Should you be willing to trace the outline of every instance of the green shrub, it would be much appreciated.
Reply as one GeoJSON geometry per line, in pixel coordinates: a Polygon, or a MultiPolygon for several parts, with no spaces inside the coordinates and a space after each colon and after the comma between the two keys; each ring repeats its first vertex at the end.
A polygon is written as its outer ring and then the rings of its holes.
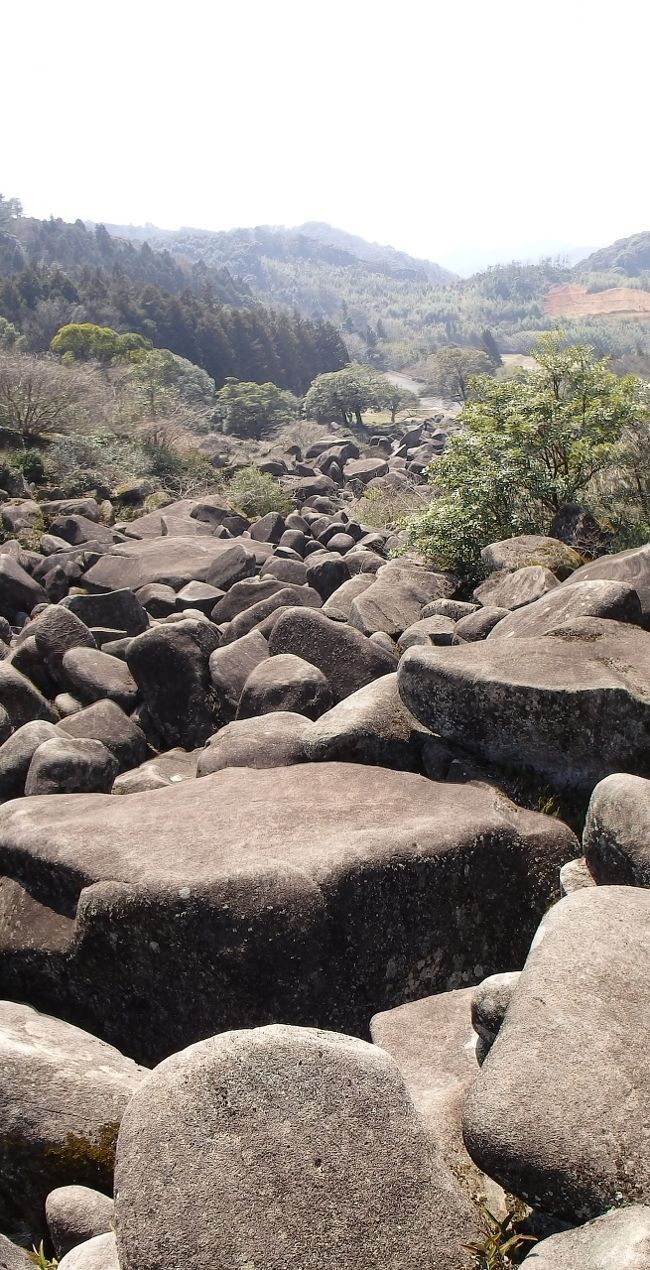
{"type": "Polygon", "coordinates": [[[293,503],[290,497],[284,492],[275,478],[253,466],[240,469],[223,488],[225,496],[232,506],[251,519],[259,518],[270,512],[276,512],[286,516],[293,508],[293,503]]]}

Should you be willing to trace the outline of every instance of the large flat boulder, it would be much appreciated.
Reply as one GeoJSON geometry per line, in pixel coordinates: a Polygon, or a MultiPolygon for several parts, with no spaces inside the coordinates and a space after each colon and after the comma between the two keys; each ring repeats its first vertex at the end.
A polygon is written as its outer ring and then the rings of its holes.
{"type": "Polygon", "coordinates": [[[650,543],[643,546],[615,554],[602,556],[577,569],[570,579],[574,583],[596,580],[606,580],[625,584],[633,587],[638,593],[642,606],[644,623],[650,622],[650,543]]]}
{"type": "MultiPolygon", "coordinates": [[[[640,624],[643,618],[641,603],[637,593],[632,586],[619,582],[593,579],[559,586],[527,606],[518,609],[502,619],[488,636],[490,640],[509,638],[527,638],[546,634],[561,624],[580,618],[593,618],[640,624]]],[[[517,578],[516,574],[505,576],[517,578]]]]}
{"type": "Polygon", "coordinates": [[[212,565],[217,563],[227,551],[232,551],[233,541],[229,539],[221,540],[209,535],[193,537],[183,536],[158,537],[146,540],[123,543],[113,547],[84,573],[83,586],[93,592],[113,591],[119,589],[135,590],[152,583],[161,583],[179,591],[191,581],[209,581],[213,581],[212,565]]]}
{"type": "Polygon", "coordinates": [[[381,1049],[347,1036],[309,1029],[277,1026],[213,1037],[174,1056],[158,1067],[131,1105],[121,1127],[116,1174],[116,1212],[120,1270],[203,1270],[208,1247],[214,1266],[266,1270],[339,1270],[343,1267],[368,1270],[391,1266],[392,1270],[463,1270],[471,1264],[462,1244],[473,1224],[472,1206],[460,1195],[422,1127],[395,1063],[381,1049]]]}
{"type": "Polygon", "coordinates": [[[413,997],[466,985],[486,975],[521,965],[540,917],[558,893],[558,869],[580,851],[573,833],[557,820],[522,811],[489,787],[440,785],[421,776],[351,763],[322,763],[261,770],[232,767],[201,779],[126,797],[76,794],[17,800],[0,807],[0,872],[13,881],[5,903],[0,970],[1,989],[77,1018],[142,1061],[152,1061],[213,1032],[278,1020],[323,1025],[364,1034],[371,1014],[413,997]]]}
{"type": "Polygon", "coordinates": [[[650,1008],[650,895],[640,888],[607,886],[578,890],[560,902],[545,917],[511,997],[503,1023],[466,1101],[463,1118],[465,1143],[476,1164],[514,1194],[569,1221],[584,1221],[626,1203],[647,1203],[650,1196],[650,1128],[647,1113],[650,1090],[645,1019],[650,1008]]]}
{"type": "Polygon", "coordinates": [[[599,780],[616,770],[650,775],[650,635],[636,627],[614,622],[581,619],[550,637],[504,640],[490,637],[487,641],[448,648],[411,648],[403,655],[397,676],[400,694],[408,709],[432,731],[492,763],[518,769],[526,766],[558,787],[590,791],[599,780]]]}

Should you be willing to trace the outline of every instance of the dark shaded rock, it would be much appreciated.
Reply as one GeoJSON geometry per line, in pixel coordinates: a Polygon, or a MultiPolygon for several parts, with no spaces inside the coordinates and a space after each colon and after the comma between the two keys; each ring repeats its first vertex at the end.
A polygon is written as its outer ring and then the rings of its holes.
{"type": "Polygon", "coordinates": [[[244,636],[262,623],[277,610],[302,606],[309,609],[320,608],[322,603],[320,595],[311,587],[294,586],[285,583],[279,590],[241,612],[222,628],[221,646],[225,646],[244,636]]]}
{"type": "Polygon", "coordinates": [[[304,1270],[340,1270],[341,1265],[370,1270],[381,1264],[400,1270],[462,1269],[468,1262],[457,1236],[472,1226],[472,1206],[457,1193],[420,1122],[395,1063],[383,1051],[360,1040],[322,1031],[276,1026],[212,1038],[171,1058],[153,1073],[122,1119],[116,1171],[116,1212],[121,1270],[151,1270],[179,1265],[194,1270],[203,1265],[208,1241],[217,1264],[280,1270],[294,1264],[304,1270]],[[174,1160],[174,1188],[167,1184],[167,1160],[174,1160]]]}
{"type": "Polygon", "coordinates": [[[62,670],[63,657],[68,650],[76,648],[96,649],[95,639],[83,621],[63,605],[48,605],[30,624],[27,634],[34,638],[37,652],[52,679],[61,686],[67,686],[62,670]]]}
{"type": "Polygon", "coordinates": [[[89,627],[105,627],[123,630],[131,637],[146,631],[149,625],[148,617],[143,605],[133,591],[125,587],[116,590],[95,594],[79,594],[68,597],[65,606],[89,627]]]}
{"type": "Polygon", "coordinates": [[[571,503],[564,506],[555,514],[549,530],[549,535],[563,542],[574,549],[583,557],[591,557],[600,555],[607,549],[608,535],[598,523],[588,509],[579,504],[571,503]]]}
{"type": "Polygon", "coordinates": [[[291,608],[278,619],[269,638],[269,649],[272,655],[292,653],[318,667],[329,681],[335,701],[340,701],[375,679],[396,669],[396,659],[385,650],[372,643],[358,632],[313,610],[291,608]]]}
{"type": "Polygon", "coordinates": [[[8,554],[2,553],[0,557],[0,615],[13,623],[17,613],[22,612],[29,614],[37,604],[47,603],[47,595],[42,586],[31,577],[21,565],[8,554]]]}
{"type": "Polygon", "coordinates": [[[240,767],[260,769],[282,767],[305,762],[304,738],[308,735],[309,721],[301,714],[282,712],[273,712],[259,717],[238,720],[227,725],[216,734],[199,756],[196,776],[203,777],[230,767],[240,767]]]}
{"type": "MultiPolygon", "coordinates": [[[[23,799],[0,806],[0,873],[19,884],[6,900],[0,980],[7,994],[41,1000],[143,1058],[154,1060],[204,1036],[234,1026],[248,1027],[280,1018],[365,1033],[370,1015],[404,1000],[469,983],[479,965],[482,976],[521,965],[541,915],[558,892],[558,867],[579,852],[575,836],[557,820],[522,811],[489,787],[441,785],[409,773],[347,763],[317,763],[254,772],[238,768],[126,798],[95,794],[23,799]],[[300,813],[308,798],[309,835],[300,813]]],[[[71,728],[81,715],[58,726],[71,728]]]]}
{"type": "Polygon", "coordinates": [[[220,555],[213,559],[207,570],[205,579],[195,579],[195,581],[204,581],[215,588],[225,592],[233,585],[254,574],[257,567],[256,555],[240,542],[235,541],[225,547],[220,555]]]}
{"type": "Polygon", "coordinates": [[[492,1046],[501,1027],[521,972],[515,971],[489,976],[474,988],[471,1000],[471,1015],[472,1025],[478,1037],[476,1048],[477,1060],[481,1065],[492,1046]]]}
{"type": "Polygon", "coordinates": [[[56,715],[49,703],[41,694],[32,682],[6,661],[0,661],[0,706],[6,711],[13,731],[19,728],[24,724],[37,719],[43,719],[52,722],[56,722],[56,715]]]}
{"type": "Polygon", "coordinates": [[[110,1190],[118,1125],[126,1105],[145,1074],[135,1063],[105,1043],[67,1023],[20,1004],[0,1002],[0,1219],[3,1223],[24,1222],[35,1232],[43,1229],[43,1209],[47,1194],[58,1186],[75,1183],[110,1190]]]}
{"type": "Polygon", "coordinates": [[[278,711],[303,715],[312,720],[318,718],[332,706],[332,692],[326,677],[317,667],[293,654],[281,654],[262,660],[251,672],[243,688],[237,712],[237,719],[245,719],[278,711]]]}
{"type": "MultiPolygon", "coordinates": [[[[177,611],[176,598],[176,593],[170,586],[159,583],[149,583],[138,590],[136,599],[147,615],[155,619],[163,619],[177,611]]],[[[143,627],[139,634],[149,627],[143,627]]]]}
{"type": "Polygon", "coordinates": [[[76,738],[98,740],[114,755],[118,762],[120,771],[124,771],[139,765],[146,758],[146,740],[142,731],[114,702],[105,700],[94,704],[62,720],[57,726],[59,731],[76,738]]]}
{"type": "Polygon", "coordinates": [[[509,616],[510,610],[491,606],[485,606],[461,619],[456,623],[452,643],[458,644],[479,642],[485,640],[496,626],[509,616]]]}
{"type": "Polygon", "coordinates": [[[215,605],[210,616],[214,622],[221,624],[232,621],[238,614],[283,589],[282,584],[274,578],[265,577],[251,578],[234,584],[224,596],[215,605]]]}
{"type": "Polygon", "coordinates": [[[225,722],[231,722],[235,717],[245,683],[254,669],[269,658],[268,644],[259,631],[255,630],[226,646],[217,648],[209,657],[209,675],[216,697],[219,718],[225,722]]]}
{"type": "Polygon", "coordinates": [[[346,563],[338,554],[327,551],[319,552],[309,555],[306,566],[308,583],[319,593],[323,600],[327,600],[340,586],[350,578],[350,570],[346,563]]]}
{"type": "Polygon", "coordinates": [[[261,578],[265,579],[271,577],[279,582],[297,585],[305,585],[308,581],[307,567],[302,560],[294,559],[284,559],[277,557],[273,557],[266,562],[262,568],[261,578]]]}
{"type": "Polygon", "coordinates": [[[90,542],[108,546],[112,546],[114,541],[113,531],[109,527],[78,514],[64,514],[54,518],[51,522],[50,529],[53,534],[71,545],[84,545],[90,542]]]}
{"type": "Polygon", "coordinates": [[[199,582],[190,582],[176,595],[176,603],[179,611],[194,610],[198,611],[209,617],[219,600],[225,596],[225,592],[207,583],[199,582]]]}
{"type": "Polygon", "coordinates": [[[210,623],[188,618],[167,626],[159,625],[132,640],[127,652],[127,664],[158,730],[169,746],[179,745],[189,749],[202,745],[217,727],[218,715],[209,673],[209,659],[219,642],[218,632],[210,623]]]}
{"type": "Polygon", "coordinates": [[[322,611],[328,617],[335,621],[348,622],[350,614],[352,601],[372,584],[373,574],[360,572],[342,583],[329,597],[323,605],[322,611]]]}
{"type": "Polygon", "coordinates": [[[128,713],[135,705],[138,688],[126,664],[113,656],[93,648],[70,648],[63,657],[62,670],[63,676],[74,695],[84,702],[89,703],[106,698],[114,701],[128,713]]]}
{"type": "Polygon", "coordinates": [[[276,543],[280,541],[285,528],[285,520],[278,512],[269,512],[259,520],[251,526],[250,533],[251,538],[258,541],[276,543]]]}
{"type": "Polygon", "coordinates": [[[645,1111],[647,1096],[646,1031],[638,1025],[647,1007],[650,977],[650,897],[640,888],[607,886],[580,890],[559,902],[543,919],[496,1039],[464,1106],[464,1140],[475,1162],[511,1192],[568,1221],[587,1220],[616,1205],[645,1201],[650,1191],[650,1171],[645,1111]]]}
{"type": "Polygon", "coordinates": [[[70,793],[109,793],[118,772],[118,761],[100,740],[76,739],[59,735],[44,741],[35,751],[30,764],[25,783],[25,795],[30,796],[70,793]]]}

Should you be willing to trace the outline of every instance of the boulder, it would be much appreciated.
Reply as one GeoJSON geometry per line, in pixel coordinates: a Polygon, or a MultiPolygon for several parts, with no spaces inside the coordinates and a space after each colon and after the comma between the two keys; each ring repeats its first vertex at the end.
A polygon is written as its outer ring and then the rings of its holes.
{"type": "Polygon", "coordinates": [[[252,772],[238,767],[124,799],[108,795],[64,795],[18,800],[0,807],[0,873],[16,883],[5,915],[0,981],[8,995],[46,1001],[68,1018],[78,1018],[137,1057],[151,1062],[209,1033],[281,1019],[365,1033],[370,1015],[413,997],[469,984],[477,977],[520,966],[540,917],[558,892],[558,868],[580,850],[573,834],[556,819],[522,811],[488,786],[438,784],[417,775],[348,763],[313,763],[252,772]],[[60,931],[58,953],[48,953],[53,931],[60,931]]]}
{"type": "Polygon", "coordinates": [[[39,1012],[28,1005],[0,1001],[0,1219],[4,1224],[24,1222],[34,1233],[43,1230],[43,1210],[47,1194],[60,1185],[79,1184],[110,1191],[117,1132],[122,1113],[146,1073],[132,1061],[99,1039],[61,1020],[39,1012]]]}
{"type": "Polygon", "coordinates": [[[215,605],[211,614],[212,620],[218,624],[229,622],[240,613],[272,595],[283,589],[282,583],[272,577],[265,576],[248,578],[234,584],[223,597],[215,605]]]}
{"type": "Polygon", "coordinates": [[[42,586],[31,577],[21,565],[8,554],[2,553],[0,557],[0,615],[13,622],[18,612],[30,614],[37,604],[47,603],[47,595],[42,586]]]}
{"type": "Polygon", "coordinates": [[[196,779],[198,758],[202,751],[196,750],[188,752],[179,748],[175,748],[146,761],[136,768],[121,774],[114,781],[111,792],[117,794],[141,793],[147,790],[161,788],[187,780],[196,779]]]}
{"type": "Polygon", "coordinates": [[[115,1234],[111,1231],[97,1236],[76,1247],[65,1256],[59,1264],[59,1270],[121,1270],[118,1254],[115,1234]]]}
{"type": "Polygon", "coordinates": [[[127,716],[115,702],[105,700],[94,704],[64,718],[57,726],[58,731],[75,738],[88,739],[100,741],[117,759],[120,771],[125,771],[137,766],[146,759],[146,741],[143,732],[132,719],[127,716]]]}
{"type": "Polygon", "coordinates": [[[351,577],[350,570],[346,562],[336,552],[324,551],[318,551],[308,556],[306,567],[307,579],[308,584],[318,592],[324,602],[328,599],[351,577]]]}
{"type": "Polygon", "coordinates": [[[639,1203],[625,1208],[611,1211],[575,1229],[561,1232],[539,1242],[524,1260],[523,1265],[532,1270],[650,1270],[650,1208],[639,1203]]]}
{"type": "Polygon", "coordinates": [[[219,719],[223,722],[230,722],[235,718],[245,683],[254,669],[270,657],[267,641],[258,630],[253,630],[230,644],[220,647],[211,653],[209,660],[209,675],[216,698],[219,719]]]}
{"type": "Polygon", "coordinates": [[[333,702],[331,688],[325,675],[316,667],[294,654],[281,654],[262,660],[250,673],[243,688],[237,711],[237,719],[246,719],[278,711],[303,715],[314,721],[329,709],[333,702]]]}
{"type": "Polygon", "coordinates": [[[644,626],[650,622],[650,543],[646,545],[610,555],[603,556],[584,565],[572,576],[571,581],[577,583],[606,580],[632,587],[638,594],[641,604],[644,626]]]}
{"type": "Polygon", "coordinates": [[[466,1146],[476,1163],[512,1193],[568,1221],[587,1220],[625,1203],[644,1202],[650,1194],[650,1158],[646,1110],[649,1094],[646,1032],[639,1024],[650,1004],[650,897],[641,888],[608,886],[582,889],[560,901],[543,920],[511,998],[502,1026],[465,1104],[463,1121],[466,1146]]]}
{"type": "Polygon", "coordinates": [[[294,607],[286,610],[275,624],[269,639],[269,650],[272,655],[293,653],[320,669],[329,681],[335,701],[339,701],[382,675],[396,670],[397,660],[394,655],[365,638],[361,633],[339,622],[333,621],[317,611],[294,607]]]}
{"type": "Polygon", "coordinates": [[[481,552],[481,559],[487,573],[498,571],[512,571],[531,566],[540,566],[548,570],[561,579],[565,579],[581,566],[582,560],[576,551],[559,540],[541,535],[523,535],[497,542],[486,547],[481,552]]]}
{"type": "Polygon", "coordinates": [[[554,574],[548,569],[539,565],[535,565],[520,568],[513,572],[505,573],[501,571],[494,573],[474,590],[474,599],[483,605],[488,605],[512,610],[516,610],[539,599],[560,585],[554,574]]]}
{"type": "Polygon", "coordinates": [[[355,762],[409,771],[420,771],[422,741],[428,734],[404,706],[397,690],[397,675],[391,674],[384,676],[353,693],[320,717],[306,734],[304,742],[305,757],[312,762],[355,762]]]}
{"type": "Polygon", "coordinates": [[[585,863],[591,877],[597,884],[650,887],[650,780],[623,773],[617,773],[609,776],[595,786],[590,801],[583,836],[585,863]]]}
{"type": "Polygon", "coordinates": [[[299,586],[306,585],[308,581],[307,568],[303,560],[274,556],[267,561],[262,569],[261,577],[274,579],[279,583],[287,583],[299,586]]]}
{"type": "Polygon", "coordinates": [[[17,1246],[2,1234],[0,1234],[0,1266],[1,1270],[32,1270],[33,1265],[33,1261],[25,1251],[24,1249],[17,1246]]]}
{"type": "Polygon", "coordinates": [[[472,992],[471,1005],[471,1021],[478,1038],[476,1053],[478,1061],[482,1063],[493,1044],[500,1029],[519,977],[518,971],[492,975],[483,980],[472,992]]]}
{"type": "MultiPolygon", "coordinates": [[[[177,611],[176,594],[172,587],[159,583],[150,583],[138,589],[136,597],[138,603],[145,612],[145,616],[157,619],[163,619],[177,611]]],[[[148,628],[143,626],[143,630],[148,628]]]]}
{"type": "Polygon", "coordinates": [[[323,605],[322,611],[328,617],[335,621],[348,622],[350,615],[351,607],[353,600],[370,586],[373,580],[373,575],[361,572],[343,582],[328,598],[323,605]]]}
{"type": "Polygon", "coordinates": [[[56,715],[49,703],[29,679],[6,661],[0,661],[0,707],[6,711],[12,730],[16,730],[28,722],[39,719],[56,722],[56,715]]]}
{"type": "Polygon", "coordinates": [[[169,747],[178,746],[189,749],[202,745],[215,730],[219,718],[209,673],[209,658],[219,644],[218,630],[211,623],[188,618],[166,626],[157,626],[131,640],[126,656],[128,668],[159,733],[169,747]]]}
{"type": "Polygon", "coordinates": [[[93,648],[71,648],[64,655],[62,665],[62,675],[71,691],[78,699],[85,703],[91,703],[98,700],[107,699],[114,701],[127,712],[133,708],[136,702],[138,687],[127,666],[123,662],[111,655],[93,648]]]}
{"type": "Polygon", "coordinates": [[[111,546],[115,540],[112,529],[94,520],[87,519],[84,515],[72,513],[59,515],[51,521],[50,528],[52,534],[75,546],[93,543],[111,546]]]}
{"type": "Polygon", "coordinates": [[[37,652],[45,664],[48,672],[54,681],[60,684],[65,682],[62,672],[63,657],[67,651],[77,648],[96,649],[96,641],[88,628],[80,617],[62,605],[50,604],[44,608],[26,629],[29,636],[34,638],[37,652]]]}
{"type": "Polygon", "coordinates": [[[455,629],[455,623],[447,617],[440,615],[435,615],[426,618],[422,618],[411,625],[400,635],[397,642],[399,649],[403,651],[411,646],[447,646],[451,645],[455,629]]]}
{"type": "MultiPolygon", "coordinates": [[[[228,589],[214,578],[219,575],[215,565],[224,554],[232,551],[232,541],[215,539],[209,532],[205,536],[156,537],[149,540],[129,542],[115,545],[85,572],[83,585],[92,592],[103,592],[126,588],[134,592],[151,583],[162,583],[178,591],[190,581],[209,581],[220,589],[228,589]]],[[[231,554],[230,565],[236,564],[231,554]]],[[[243,567],[243,557],[237,557],[243,567]]],[[[231,574],[231,581],[237,580],[231,574]]]]}
{"type": "Polygon", "coordinates": [[[120,1270],[200,1270],[208,1247],[216,1265],[274,1270],[339,1270],[343,1266],[374,1270],[379,1264],[402,1270],[462,1269],[468,1261],[460,1245],[463,1231],[472,1227],[472,1209],[456,1192],[448,1172],[423,1129],[394,1061],[380,1049],[354,1038],[320,1031],[278,1025],[247,1032],[231,1032],[207,1040],[161,1063],[132,1102],[121,1126],[116,1174],[116,1209],[120,1270]]]}
{"type": "Polygon", "coordinates": [[[254,718],[237,720],[228,724],[216,734],[199,756],[196,776],[203,777],[230,767],[241,767],[258,769],[282,767],[304,762],[306,758],[304,742],[309,730],[309,721],[301,714],[277,711],[254,718]]]}
{"type": "Polygon", "coordinates": [[[124,587],[116,590],[94,594],[79,594],[68,596],[64,606],[81,619],[87,627],[105,627],[123,630],[131,637],[146,631],[149,625],[147,613],[132,590],[124,587]]]}
{"type": "Polygon", "coordinates": [[[88,739],[76,739],[64,736],[60,734],[43,742],[35,751],[30,764],[25,783],[25,795],[30,796],[69,793],[109,793],[119,769],[117,760],[101,741],[88,739]]]}
{"type": "Polygon", "coordinates": [[[422,570],[398,570],[384,566],[377,575],[375,582],[352,602],[349,623],[367,636],[381,630],[393,637],[401,635],[404,630],[420,619],[422,606],[433,599],[450,598],[455,588],[446,575],[433,573],[422,570]]]}
{"type": "Polygon", "coordinates": [[[411,648],[403,655],[398,672],[399,692],[406,706],[431,731],[489,762],[516,769],[527,767],[559,788],[589,792],[605,776],[618,770],[650,775],[650,636],[636,627],[605,621],[598,634],[591,630],[559,633],[555,637],[488,641],[451,648],[411,648]]]}
{"type": "Polygon", "coordinates": [[[322,603],[320,595],[311,587],[286,584],[278,590],[239,613],[228,623],[222,627],[222,646],[231,643],[247,634],[262,623],[278,610],[297,607],[320,608],[322,603]]]}
{"type": "Polygon", "coordinates": [[[540,599],[516,611],[506,614],[489,638],[495,640],[506,638],[527,638],[544,635],[565,623],[580,618],[590,617],[641,625],[642,613],[639,597],[634,589],[624,584],[602,580],[592,580],[559,586],[540,599]]]}
{"type": "Polygon", "coordinates": [[[47,1196],[45,1206],[46,1222],[56,1256],[60,1259],[74,1247],[98,1235],[109,1233],[114,1222],[114,1209],[113,1200],[103,1193],[86,1186],[70,1185],[56,1188],[47,1196]]]}
{"type": "Polygon", "coordinates": [[[23,793],[29,767],[35,752],[43,742],[60,735],[53,723],[45,720],[36,720],[19,727],[0,747],[0,799],[4,800],[18,796],[23,793]]]}
{"type": "Polygon", "coordinates": [[[485,606],[462,618],[456,623],[452,644],[474,643],[487,639],[496,626],[502,622],[509,614],[510,610],[494,606],[485,606]]]}

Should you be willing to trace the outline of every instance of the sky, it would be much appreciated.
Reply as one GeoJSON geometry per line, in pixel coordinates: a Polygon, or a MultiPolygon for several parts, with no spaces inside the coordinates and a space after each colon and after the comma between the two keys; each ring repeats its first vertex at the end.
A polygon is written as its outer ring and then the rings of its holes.
{"type": "Polygon", "coordinates": [[[0,191],[19,198],[30,216],[214,229],[320,220],[466,272],[493,259],[532,259],[550,250],[589,249],[650,227],[650,167],[647,144],[648,7],[642,1],[546,0],[543,5],[511,0],[329,0],[323,5],[294,0],[187,0],[173,5],[147,0],[12,4],[1,8],[4,120],[0,141],[0,191]]]}

